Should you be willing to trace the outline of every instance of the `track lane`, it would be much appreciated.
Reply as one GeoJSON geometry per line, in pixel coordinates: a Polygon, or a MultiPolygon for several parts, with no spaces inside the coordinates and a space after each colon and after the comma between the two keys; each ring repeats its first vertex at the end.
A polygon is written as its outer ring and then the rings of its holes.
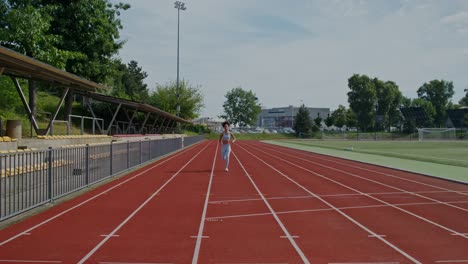
{"type": "Polygon", "coordinates": [[[75,263],[98,242],[102,239],[101,235],[108,234],[116,224],[120,222],[153,192],[155,188],[159,187],[171,176],[164,171],[175,165],[182,164],[190,159],[195,151],[200,151],[208,143],[202,143],[187,150],[158,161],[121,178],[115,181],[99,187],[83,195],[52,208],[38,215],[32,217],[17,225],[12,226],[0,232],[0,237],[5,243],[0,248],[0,259],[7,260],[21,259],[32,260],[60,260],[66,263],[75,263]],[[15,234],[20,234],[26,231],[27,235],[21,235],[12,240],[15,234]]]}
{"type": "MultiPolygon", "coordinates": [[[[468,228],[468,224],[464,220],[468,214],[468,210],[461,205],[457,204],[452,204],[429,197],[425,194],[414,193],[373,180],[371,175],[367,175],[360,172],[350,171],[344,170],[347,168],[340,168],[335,162],[333,167],[328,164],[315,162],[301,157],[297,157],[278,151],[273,151],[265,145],[259,146],[259,150],[278,155],[282,153],[281,157],[286,160],[310,169],[338,182],[345,185],[365,193],[369,193],[369,190],[376,189],[387,188],[391,191],[398,191],[401,193],[389,194],[381,194],[369,195],[369,197],[391,204],[410,203],[423,203],[434,202],[439,203],[422,206],[419,208],[413,206],[404,210],[422,217],[449,229],[448,231],[454,233],[458,232],[464,234],[468,228]]],[[[458,193],[450,193],[451,201],[468,201],[468,196],[461,195],[458,193]]],[[[427,188],[427,186],[422,186],[422,188],[427,188]]]]}
{"type": "Polygon", "coordinates": [[[281,236],[285,234],[276,221],[237,160],[232,155],[229,173],[224,172],[224,162],[218,154],[216,163],[210,200],[208,204],[204,235],[210,237],[202,240],[198,263],[304,263],[289,241],[281,236]],[[212,217],[222,215],[255,214],[267,213],[259,218],[248,218],[217,219],[212,217]],[[227,199],[249,199],[242,204],[227,202],[215,202],[227,199]]]}
{"type": "Polygon", "coordinates": [[[174,175],[172,180],[162,189],[154,194],[142,208],[127,221],[114,230],[111,235],[118,235],[110,238],[81,262],[92,263],[190,263],[197,238],[200,216],[202,214],[204,202],[211,171],[209,162],[213,157],[216,150],[216,145],[213,141],[210,145],[183,167],[172,167],[167,170],[174,175]]]}
{"type": "MultiPolygon", "coordinates": [[[[350,215],[376,230],[381,234],[385,234],[390,240],[394,242],[406,251],[411,252],[420,258],[426,263],[437,260],[450,258],[461,259],[466,257],[467,240],[460,235],[456,236],[452,235],[448,230],[440,229],[433,225],[415,218],[411,215],[398,211],[391,207],[380,207],[369,210],[359,209],[347,210],[350,215]],[[379,222],[374,220],[379,218],[379,222]],[[444,248],[443,252],[439,248],[444,248]]],[[[264,153],[260,148],[259,144],[254,147],[246,145],[245,146],[258,155],[288,173],[293,174],[295,179],[304,183],[304,185],[313,190],[317,189],[317,179],[326,179],[333,178],[336,172],[328,170],[320,169],[320,166],[307,165],[284,155],[264,153]],[[280,160],[284,160],[286,164],[280,164],[280,160]],[[294,165],[287,163],[289,158],[294,165]],[[308,168],[300,169],[300,165],[308,168]]],[[[462,224],[460,233],[465,232],[466,222],[460,221],[462,224]]],[[[467,219],[465,214],[461,219],[467,219]]],[[[329,184],[334,185],[331,181],[329,184]]]]}
{"type": "MultiPolygon", "coordinates": [[[[272,196],[276,196],[275,189],[277,193],[296,192],[296,196],[300,194],[312,196],[315,198],[301,200],[287,199],[271,201],[273,208],[278,211],[289,208],[294,209],[301,207],[305,209],[317,209],[315,211],[292,214],[278,214],[292,234],[298,236],[297,242],[301,247],[311,263],[348,262],[362,263],[373,262],[398,262],[407,263],[413,258],[404,252],[400,252],[389,243],[385,243],[385,239],[380,238],[384,243],[369,239],[368,235],[376,233],[347,216],[343,212],[321,198],[317,194],[303,187],[298,183],[287,178],[289,174],[304,173],[297,170],[290,171],[284,174],[275,167],[285,165],[280,162],[264,163],[264,162],[244,149],[249,143],[241,143],[237,149],[242,161],[248,169],[252,171],[253,178],[261,188],[269,189],[272,196]]],[[[344,187],[323,183],[316,182],[316,189],[320,187],[321,193],[337,194],[337,192],[350,193],[344,187]]],[[[410,263],[421,263],[415,260],[410,263]]]]}

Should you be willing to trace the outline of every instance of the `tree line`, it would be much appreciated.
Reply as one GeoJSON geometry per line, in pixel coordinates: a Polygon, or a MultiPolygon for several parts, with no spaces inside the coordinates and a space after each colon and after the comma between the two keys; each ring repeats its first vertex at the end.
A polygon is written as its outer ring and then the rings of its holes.
{"type": "MultiPolygon", "coordinates": [[[[398,128],[409,132],[414,131],[415,125],[411,120],[405,120],[399,109],[403,107],[422,107],[427,115],[428,120],[424,125],[430,127],[445,127],[447,116],[446,110],[459,108],[461,106],[468,106],[468,90],[465,90],[466,94],[459,102],[459,104],[453,104],[451,100],[454,94],[454,89],[453,82],[442,80],[432,80],[420,86],[417,90],[417,98],[413,99],[403,96],[397,84],[392,81],[385,81],[365,75],[355,74],[348,79],[348,88],[351,90],[347,93],[348,97],[349,108],[341,105],[323,120],[328,127],[335,126],[339,128],[356,128],[360,131],[366,132],[371,131],[390,131],[392,127],[398,128]]],[[[316,130],[320,127],[321,117],[314,118],[315,124],[311,122],[311,118],[306,108],[302,105],[295,119],[295,129],[297,134],[306,133],[316,130]]]]}
{"type": "MultiPolygon", "coordinates": [[[[106,85],[112,89],[107,95],[146,103],[176,115],[177,100],[171,96],[177,93],[175,82],[170,82],[163,84],[155,84],[154,89],[150,90],[144,82],[148,75],[135,60],[125,63],[118,56],[118,52],[125,45],[125,41],[120,40],[120,30],[124,29],[120,17],[123,12],[132,7],[128,4],[124,3],[113,4],[108,0],[2,0],[0,4],[0,45],[26,55],[94,82],[106,85]]],[[[181,109],[180,118],[191,119],[198,117],[203,106],[203,96],[199,87],[191,84],[184,79],[180,84],[181,98],[181,109]]],[[[36,82],[32,80],[28,82],[29,103],[34,113],[36,109],[36,98],[38,88],[56,94],[56,90],[46,84],[36,82]]],[[[65,115],[69,114],[71,110],[71,100],[66,100],[65,115]]],[[[13,85],[2,79],[2,85],[14,90],[13,85]]],[[[74,96],[70,93],[69,98],[74,96]]]]}

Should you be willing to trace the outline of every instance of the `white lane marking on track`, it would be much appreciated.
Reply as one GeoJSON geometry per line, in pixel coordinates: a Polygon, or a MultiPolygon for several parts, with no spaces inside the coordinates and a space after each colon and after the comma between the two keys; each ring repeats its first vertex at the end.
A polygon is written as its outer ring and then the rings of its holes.
{"type": "Polygon", "coordinates": [[[97,262],[100,264],[172,264],[174,263],[164,262],[97,262]]]}
{"type": "Polygon", "coordinates": [[[235,158],[249,179],[256,190],[260,195],[268,208],[279,225],[283,231],[286,236],[288,236],[288,239],[295,249],[296,251],[299,255],[304,263],[309,264],[310,264],[309,260],[307,259],[305,255],[296,243],[295,241],[291,236],[289,232],[286,228],[273,209],[265,197],[264,197],[259,189],[237,156],[233,151],[232,153],[235,158]]]}
{"type": "Polygon", "coordinates": [[[208,144],[195,155],[185,164],[169,179],[157,190],[147,199],[136,209],[122,222],[105,238],[78,262],[78,264],[82,264],[83,263],[87,260],[105,243],[109,240],[111,236],[115,234],[118,231],[138,213],[144,206],[148,203],[167,185],[190,163],[192,161],[204,150],[211,144],[208,144]]]}
{"type": "Polygon", "coordinates": [[[55,261],[39,260],[0,260],[0,263],[4,262],[9,263],[62,263],[62,261],[55,261]]]}
{"type": "MultiPolygon", "coordinates": [[[[294,163],[281,158],[270,154],[257,148],[255,149],[257,150],[282,161],[292,165],[303,170],[311,173],[326,180],[330,181],[348,189],[364,195],[370,198],[392,207],[415,217],[423,221],[431,224],[452,233],[460,234],[461,237],[468,239],[468,236],[461,234],[461,233],[450,228],[437,223],[430,220],[400,207],[391,204],[376,197],[370,195],[366,195],[366,194],[345,184],[339,182],[325,176],[321,174],[298,165],[294,163]]],[[[329,166],[324,166],[327,167],[329,166]]]]}
{"type": "Polygon", "coordinates": [[[289,236],[280,236],[280,238],[298,238],[300,237],[296,235],[293,235],[289,236]]]}
{"type": "Polygon", "coordinates": [[[437,261],[434,262],[438,263],[467,263],[468,261],[468,260],[441,260],[437,261]]]}
{"type": "MultiPolygon", "coordinates": [[[[363,176],[352,173],[342,170],[316,162],[309,160],[311,159],[306,159],[291,155],[282,153],[284,155],[293,157],[300,160],[326,168],[332,170],[347,174],[347,175],[367,181],[393,189],[397,190],[401,192],[419,197],[425,199],[440,203],[445,205],[451,207],[464,211],[468,212],[468,209],[467,209],[460,207],[435,199],[416,193],[405,190],[391,185],[385,184],[381,182],[364,177],[363,176]]],[[[258,150],[261,151],[263,150],[258,150]]]]}
{"type": "MultiPolygon", "coordinates": [[[[320,157],[324,155],[311,155],[300,152],[297,148],[295,151],[288,151],[290,152],[301,155],[307,157],[311,157],[316,158],[318,159],[340,164],[346,166],[375,173],[383,175],[390,177],[396,178],[407,181],[439,189],[464,195],[468,195],[468,191],[460,191],[452,190],[438,186],[414,180],[408,179],[391,174],[374,170],[370,169],[363,168],[359,166],[352,165],[339,162],[329,159],[320,157]]],[[[269,145],[274,146],[277,148],[283,148],[283,151],[287,149],[286,147],[282,146],[278,147],[278,145],[272,144],[269,145]]],[[[270,148],[267,148],[273,151],[282,153],[284,152],[277,151],[270,148]]],[[[346,159],[346,160],[350,161],[354,161],[352,160],[346,159]]],[[[368,163],[366,164],[373,165],[369,163],[368,163]]],[[[412,172],[407,172],[410,173],[412,172]]]]}
{"type": "MultiPolygon", "coordinates": [[[[254,214],[250,214],[232,215],[212,217],[206,218],[207,221],[217,219],[236,218],[243,217],[260,216],[269,215],[272,213],[258,213],[254,214]]],[[[282,211],[278,211],[277,214],[285,214],[301,213],[314,212],[327,211],[331,211],[335,210],[332,208],[323,208],[321,209],[306,209],[302,210],[282,211]]],[[[378,205],[361,206],[345,207],[336,207],[341,210],[360,209],[374,208],[385,207],[390,207],[389,205],[382,204],[378,205]]],[[[439,203],[435,203],[431,202],[432,203],[410,203],[392,204],[398,206],[421,205],[435,205],[439,203]]],[[[450,202],[453,203],[468,203],[468,201],[462,201],[460,202],[450,202]]],[[[452,234],[455,235],[459,235],[457,234],[452,234]]]]}
{"type": "MultiPolygon", "coordinates": [[[[381,195],[402,194],[415,194],[438,193],[454,193],[449,191],[422,191],[420,192],[383,192],[367,193],[364,194],[368,195],[381,195]]],[[[219,204],[233,202],[238,202],[259,201],[263,200],[259,198],[248,198],[246,199],[240,199],[222,200],[218,200],[209,202],[209,204],[219,204]]],[[[306,196],[285,196],[273,197],[267,198],[267,200],[286,199],[305,199],[316,198],[313,196],[308,195],[306,196]]],[[[356,193],[350,194],[338,194],[320,195],[317,196],[321,197],[340,197],[347,198],[350,196],[363,196],[362,194],[356,193]]],[[[444,198],[459,198],[459,196],[444,196],[444,198]]],[[[397,196],[388,196],[391,198],[395,198],[397,196]]],[[[451,203],[450,201],[446,203],[451,203]]]]}
{"type": "Polygon", "coordinates": [[[204,239],[209,238],[209,236],[190,236],[190,238],[204,239]]]}
{"type": "Polygon", "coordinates": [[[102,195],[106,194],[110,191],[136,178],[149,171],[182,154],[193,148],[196,145],[192,145],[186,149],[165,160],[164,160],[153,166],[141,172],[122,182],[113,186],[98,194],[84,201],[79,204],[72,207],[54,216],[49,218],[38,224],[12,237],[0,243],[0,247],[7,243],[19,237],[24,233],[29,232],[55,219],[91,201],[97,198],[102,195]]]}
{"type": "Polygon", "coordinates": [[[120,235],[103,235],[105,234],[101,235],[101,237],[120,237],[120,235]]]}
{"type": "MultiPolygon", "coordinates": [[[[377,235],[376,233],[360,223],[356,220],[325,200],[309,190],[291,178],[274,167],[250,152],[243,147],[239,145],[240,149],[241,148],[252,156],[259,160],[272,169],[281,175],[285,178],[292,182],[305,191],[310,194],[314,196],[343,216],[370,234],[377,235]]],[[[389,246],[401,254],[415,263],[423,264],[417,260],[413,257],[401,249],[391,243],[385,239],[380,237],[376,237],[381,241],[389,246]]],[[[281,160],[283,159],[278,158],[281,160]]]]}
{"type": "Polygon", "coordinates": [[[201,243],[203,236],[203,232],[206,214],[208,205],[211,188],[214,171],[216,160],[217,153],[219,145],[219,140],[216,145],[216,148],[213,160],[210,177],[208,185],[207,190],[204,206],[202,214],[199,228],[197,238],[196,244],[194,249],[194,253],[192,261],[192,264],[196,264],[198,262],[200,247],[201,249],[201,243]]]}
{"type": "Polygon", "coordinates": [[[454,233],[450,235],[454,236],[467,235],[468,235],[468,233],[462,233],[460,234],[454,233]]]}
{"type": "Polygon", "coordinates": [[[382,237],[386,237],[386,235],[368,235],[369,238],[382,237]]]}
{"type": "Polygon", "coordinates": [[[398,264],[401,262],[330,262],[327,264],[398,264]]]}

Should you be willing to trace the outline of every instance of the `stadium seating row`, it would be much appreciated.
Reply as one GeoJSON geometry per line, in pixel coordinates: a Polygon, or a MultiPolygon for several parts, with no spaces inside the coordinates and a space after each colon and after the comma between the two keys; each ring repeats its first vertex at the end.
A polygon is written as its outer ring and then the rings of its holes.
{"type": "Polygon", "coordinates": [[[76,139],[93,138],[106,138],[111,136],[105,135],[54,135],[52,136],[37,136],[38,139],[54,140],[59,139],[76,139]]]}
{"type": "Polygon", "coordinates": [[[17,140],[18,139],[7,137],[9,136],[2,136],[4,137],[0,137],[0,142],[16,142],[17,140]]]}
{"type": "MultiPolygon", "coordinates": [[[[0,171],[0,175],[3,179],[3,177],[7,177],[38,171],[45,170],[49,167],[47,162],[43,162],[38,164],[30,166],[21,166],[12,168],[2,169],[0,171]]],[[[60,167],[69,165],[73,163],[74,162],[63,160],[56,160],[52,162],[52,167],[57,168],[55,167],[60,167]]]]}
{"type": "Polygon", "coordinates": [[[0,150],[0,154],[17,153],[30,152],[39,150],[36,148],[32,148],[30,149],[18,149],[4,150],[0,150]]]}

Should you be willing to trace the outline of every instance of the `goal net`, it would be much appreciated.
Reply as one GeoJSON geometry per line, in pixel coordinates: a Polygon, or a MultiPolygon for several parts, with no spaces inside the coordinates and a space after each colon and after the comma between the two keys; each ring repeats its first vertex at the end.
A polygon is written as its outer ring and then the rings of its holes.
{"type": "Polygon", "coordinates": [[[456,140],[456,128],[419,128],[418,131],[419,137],[419,141],[428,140],[456,140]]]}

